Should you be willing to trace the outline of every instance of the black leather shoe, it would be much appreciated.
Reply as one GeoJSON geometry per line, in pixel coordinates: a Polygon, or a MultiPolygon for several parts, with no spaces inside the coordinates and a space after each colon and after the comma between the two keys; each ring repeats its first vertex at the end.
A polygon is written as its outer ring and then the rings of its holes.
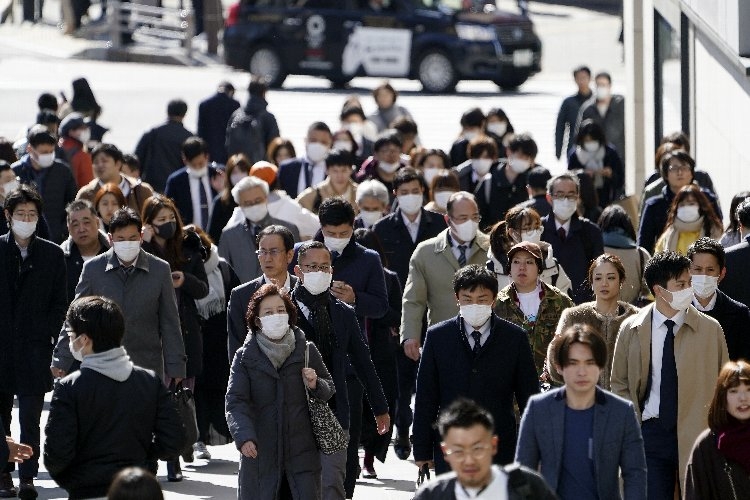
{"type": "Polygon", "coordinates": [[[17,498],[17,490],[14,485],[11,474],[9,473],[0,473],[0,498],[17,498]]]}
{"type": "Polygon", "coordinates": [[[169,482],[180,482],[183,480],[183,476],[180,464],[179,459],[172,461],[167,461],[167,478],[169,482]]]}
{"type": "Polygon", "coordinates": [[[38,498],[38,493],[33,483],[33,479],[22,479],[19,486],[18,493],[18,498],[25,500],[32,500],[38,498]]]}
{"type": "Polygon", "coordinates": [[[411,453],[411,443],[408,434],[399,433],[394,446],[394,450],[398,458],[402,460],[407,460],[411,453]]]}

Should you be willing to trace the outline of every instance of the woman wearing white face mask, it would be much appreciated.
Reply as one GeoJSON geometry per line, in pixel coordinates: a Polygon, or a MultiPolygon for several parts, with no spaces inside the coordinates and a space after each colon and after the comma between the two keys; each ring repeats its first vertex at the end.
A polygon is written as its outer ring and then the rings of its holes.
{"type": "Polygon", "coordinates": [[[605,208],[624,193],[624,180],[625,176],[623,162],[617,151],[607,143],[604,130],[599,124],[590,119],[584,121],[579,128],[575,147],[570,153],[568,159],[568,170],[582,170],[591,177],[598,197],[598,205],[601,209],[605,208]]]}
{"type": "Polygon", "coordinates": [[[491,250],[488,255],[487,267],[494,271],[501,289],[510,284],[512,280],[510,273],[510,263],[507,258],[507,253],[512,246],[525,241],[537,244],[541,248],[544,264],[540,279],[546,283],[557,288],[567,294],[571,287],[571,281],[563,268],[553,255],[552,247],[547,242],[541,241],[542,228],[540,215],[533,209],[525,207],[514,207],[506,213],[505,219],[493,227],[490,233],[490,240],[491,250]]]}
{"type": "Polygon", "coordinates": [[[241,180],[249,175],[251,164],[247,157],[242,152],[229,157],[225,166],[224,187],[220,193],[213,200],[213,205],[207,231],[212,240],[218,243],[223,229],[230,219],[234,210],[237,205],[233,198],[231,191],[234,186],[241,180]]]}
{"type": "Polygon", "coordinates": [[[460,190],[460,185],[457,177],[454,171],[450,170],[445,170],[439,172],[433,179],[430,185],[430,201],[425,205],[425,209],[431,211],[443,214],[447,214],[447,204],[451,195],[460,190]]]}
{"type": "Polygon", "coordinates": [[[499,157],[506,157],[506,147],[514,136],[514,129],[507,114],[500,108],[491,108],[486,115],[485,133],[497,143],[499,157]]]}
{"type": "Polygon", "coordinates": [[[421,171],[427,185],[427,186],[431,186],[433,179],[437,177],[438,174],[449,169],[450,167],[450,159],[446,153],[439,149],[427,149],[421,151],[415,166],[421,171]]]}
{"type": "Polygon", "coordinates": [[[721,237],[723,230],[722,224],[708,199],[697,185],[689,184],[679,191],[672,202],[667,217],[667,221],[664,231],[657,241],[655,248],[655,253],[667,250],[672,250],[686,256],[688,247],[700,237],[707,236],[717,240],[721,237]]]}
{"type": "Polygon", "coordinates": [[[240,452],[241,465],[238,481],[238,498],[253,498],[268,500],[278,499],[281,491],[291,491],[291,499],[317,499],[321,497],[321,465],[319,453],[308,414],[306,388],[314,398],[327,402],[334,393],[333,381],[315,345],[307,342],[304,334],[297,326],[297,310],[288,295],[273,284],[265,284],[253,295],[248,306],[247,321],[249,333],[243,346],[237,352],[233,361],[226,399],[226,414],[230,431],[240,452]],[[309,354],[309,367],[305,367],[306,350],[309,354]]]}
{"type": "Polygon", "coordinates": [[[355,219],[354,224],[354,228],[370,228],[377,222],[384,217],[387,212],[390,201],[388,189],[379,181],[375,179],[366,179],[357,186],[356,195],[356,203],[359,213],[355,219]]]}

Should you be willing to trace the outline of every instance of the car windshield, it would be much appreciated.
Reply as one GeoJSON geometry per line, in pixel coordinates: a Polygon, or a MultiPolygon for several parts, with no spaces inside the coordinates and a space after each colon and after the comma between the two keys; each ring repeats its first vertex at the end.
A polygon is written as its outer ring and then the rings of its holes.
{"type": "Polygon", "coordinates": [[[463,0],[413,0],[413,5],[417,8],[431,9],[443,11],[449,13],[453,13],[465,10],[463,6],[463,0]]]}

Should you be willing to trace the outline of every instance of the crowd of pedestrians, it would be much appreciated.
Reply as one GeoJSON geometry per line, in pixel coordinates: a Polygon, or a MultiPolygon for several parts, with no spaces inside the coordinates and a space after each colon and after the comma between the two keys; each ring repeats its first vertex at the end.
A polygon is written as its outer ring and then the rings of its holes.
{"type": "Polygon", "coordinates": [[[96,498],[120,488],[142,488],[144,498],[159,498],[152,482],[159,460],[166,460],[168,481],[182,481],[181,460],[211,459],[211,446],[235,443],[239,465],[238,498],[353,499],[357,477],[378,478],[376,460],[384,462],[391,443],[398,458],[444,475],[421,489],[416,498],[709,499],[746,498],[750,487],[750,332],[750,287],[740,271],[750,251],[750,196],[744,191],[732,200],[727,231],[709,173],[697,169],[685,133],[667,135],[656,152],[655,170],[643,187],[640,217],[626,210],[622,96],[611,94],[611,76],[585,68],[572,72],[579,91],[562,103],[555,132],[557,156],[568,156],[568,170],[556,176],[536,161],[539,147],[531,135],[515,131],[503,109],[468,109],[460,118],[460,136],[443,150],[422,144],[414,117],[397,102],[398,92],[386,82],[372,92],[378,110],[368,117],[357,96],[344,101],[337,126],[311,120],[300,155],[282,134],[266,100],[266,83],[252,77],[245,106],[234,100],[234,87],[225,81],[198,108],[198,136],[186,129],[187,102],[169,101],[166,122],[145,132],[131,156],[94,132],[96,113],[40,96],[38,118],[23,140],[0,147],[0,195],[5,225],[0,247],[0,421],[5,427],[8,465],[0,474],[0,497],[35,498],[40,456],[53,479],[74,498],[96,498]],[[329,427],[340,430],[345,443],[329,450],[311,414],[315,399],[331,409],[329,427]],[[45,442],[41,442],[40,421],[45,394],[53,390],[45,442]],[[10,439],[11,409],[17,398],[20,442],[10,439]],[[175,404],[186,390],[194,392],[194,414],[175,404]],[[19,461],[18,486],[10,473],[19,461]]]}

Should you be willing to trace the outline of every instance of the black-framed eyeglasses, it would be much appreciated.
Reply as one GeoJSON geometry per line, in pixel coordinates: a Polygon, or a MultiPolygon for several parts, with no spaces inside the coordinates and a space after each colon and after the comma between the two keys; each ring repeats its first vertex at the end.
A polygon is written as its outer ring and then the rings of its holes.
{"type": "Polygon", "coordinates": [[[264,249],[260,249],[255,252],[257,256],[262,257],[270,256],[272,257],[276,257],[285,253],[285,250],[279,249],[274,249],[268,250],[264,249]]]}
{"type": "Polygon", "coordinates": [[[331,270],[331,265],[324,264],[320,265],[316,265],[300,265],[300,268],[305,272],[322,272],[329,273],[331,270]]]}

